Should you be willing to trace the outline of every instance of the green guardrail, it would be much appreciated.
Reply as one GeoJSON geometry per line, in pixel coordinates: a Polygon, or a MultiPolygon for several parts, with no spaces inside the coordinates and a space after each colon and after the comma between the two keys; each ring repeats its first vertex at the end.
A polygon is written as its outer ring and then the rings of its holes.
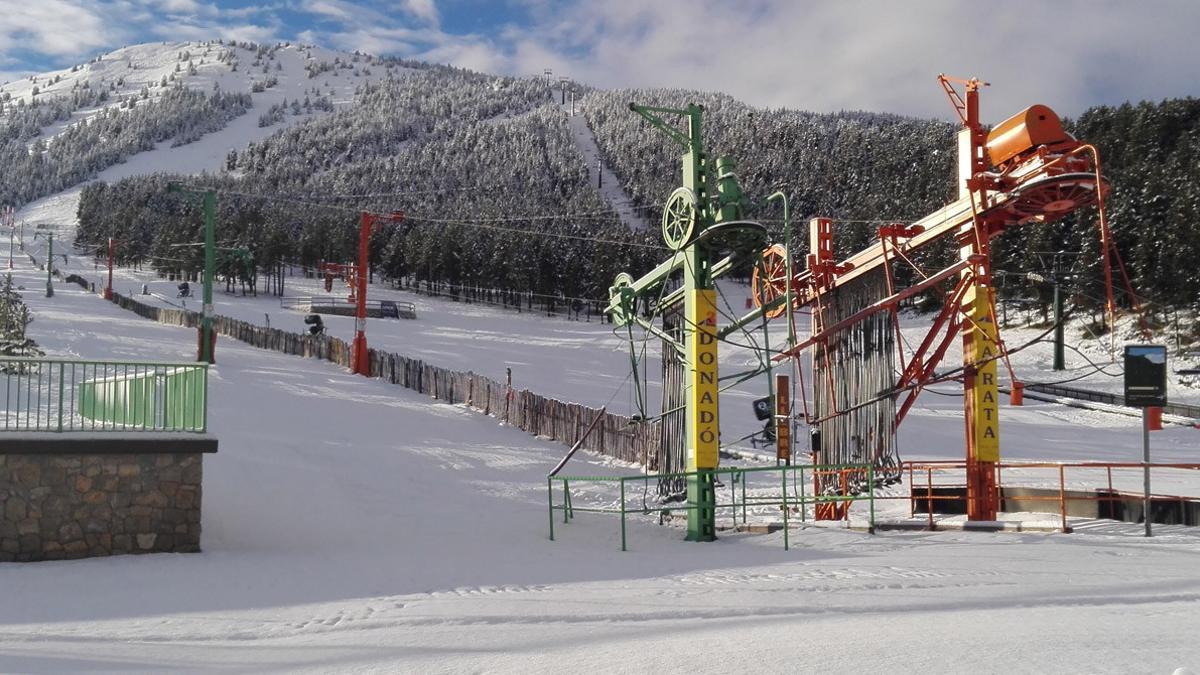
{"type": "MultiPolygon", "coordinates": [[[[735,528],[740,514],[743,525],[748,523],[749,507],[774,506],[781,510],[783,521],[783,541],[785,550],[789,549],[789,512],[792,507],[799,507],[800,521],[807,521],[806,506],[813,505],[868,502],[868,531],[873,533],[875,528],[874,467],[867,464],[823,465],[806,464],[757,467],[730,467],[713,470],[717,479],[727,478],[729,501],[721,503],[724,487],[717,492],[716,511],[729,510],[735,528]],[[842,477],[858,476],[867,487],[861,494],[814,494],[808,491],[807,480],[817,474],[842,477]],[[778,494],[748,494],[748,484],[753,477],[763,480],[752,488],[757,492],[778,487],[778,494]],[[768,476],[778,472],[778,479],[768,476]]],[[[555,511],[562,511],[564,524],[570,522],[576,512],[616,514],[620,516],[621,551],[627,551],[627,514],[667,513],[691,510],[698,507],[686,505],[656,504],[652,507],[629,508],[627,501],[627,484],[636,483],[643,492],[650,488],[650,481],[694,477],[698,471],[666,474],[647,474],[635,476],[547,476],[550,540],[554,540],[555,511]],[[580,507],[573,504],[570,483],[619,483],[619,502],[617,507],[580,507]],[[562,503],[555,504],[555,481],[561,482],[562,503]]]]}
{"type": "Polygon", "coordinates": [[[3,431],[77,432],[105,431],[205,432],[207,428],[208,365],[204,363],[173,363],[0,357],[0,376],[4,381],[3,431]]]}

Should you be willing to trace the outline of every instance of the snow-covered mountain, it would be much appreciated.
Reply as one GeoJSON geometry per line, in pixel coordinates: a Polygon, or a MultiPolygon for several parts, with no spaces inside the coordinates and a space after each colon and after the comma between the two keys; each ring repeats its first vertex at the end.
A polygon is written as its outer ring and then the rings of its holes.
{"type": "MultiPolygon", "coordinates": [[[[53,153],[55,141],[81,134],[98,121],[134,121],[138,112],[148,113],[143,117],[162,119],[159,109],[183,89],[211,98],[217,93],[249,97],[248,109],[171,140],[152,139],[151,147],[130,152],[124,149],[92,159],[87,165],[74,168],[87,182],[97,179],[111,181],[135,175],[167,171],[185,174],[220,170],[228,154],[290,125],[352,105],[356,91],[387,76],[402,77],[406,68],[370,56],[338,52],[318,47],[287,44],[271,46],[195,41],[145,44],[121,48],[70,68],[44,73],[0,86],[0,128],[7,136],[26,145],[31,155],[53,153]]],[[[43,195],[59,185],[50,177],[40,185],[30,185],[27,193],[39,196],[22,207],[17,217],[33,222],[48,222],[72,230],[80,185],[72,181],[65,191],[43,195]]],[[[93,142],[115,144],[116,140],[100,135],[93,142]]],[[[78,159],[78,154],[57,159],[59,164],[78,159]]],[[[10,185],[21,177],[8,175],[10,185]]],[[[24,201],[14,194],[8,201],[24,201]]]]}
{"type": "Polygon", "coordinates": [[[67,128],[94,118],[98,113],[113,109],[127,109],[121,104],[148,105],[172,87],[181,86],[200,91],[220,90],[253,94],[255,110],[264,110],[282,101],[327,99],[334,107],[352,104],[356,88],[397,69],[396,63],[381,64],[375,57],[334,51],[314,46],[283,44],[266,47],[253,44],[193,41],[153,43],[124,47],[69,68],[43,73],[0,85],[0,120],[11,116],[16,109],[35,105],[68,104],[82,92],[106,95],[103,102],[71,108],[69,117],[44,127],[37,138],[51,140],[67,128]]]}
{"type": "MultiPolygon", "coordinates": [[[[674,107],[703,103],[708,153],[736,157],[743,190],[750,197],[746,217],[762,220],[780,240],[781,212],[761,199],[781,187],[789,194],[794,223],[818,214],[838,219],[837,249],[848,254],[876,238],[875,220],[912,221],[940,207],[953,195],[953,124],[878,113],[816,114],[793,110],[752,108],[724,94],[671,89],[599,91],[574,83],[576,106],[564,106],[560,86],[538,77],[514,78],[304,46],[179,42],[130,46],[63,70],[0,86],[0,204],[16,204],[20,220],[53,224],[69,236],[80,225],[91,243],[117,236],[137,261],[190,237],[191,217],[184,209],[163,210],[156,199],[168,181],[210,171],[206,184],[257,197],[223,205],[222,236],[250,248],[263,268],[281,260],[305,262],[352,256],[353,238],[341,231],[359,209],[403,210],[417,228],[396,228],[378,245],[378,263],[391,278],[413,276],[439,284],[479,286],[565,298],[603,298],[615,272],[644,270],[657,259],[659,203],[678,182],[678,148],[628,111],[629,100],[674,107]],[[343,212],[308,205],[332,199],[343,212]],[[107,189],[83,190],[100,181],[107,189]]],[[[1193,231],[1200,181],[1195,180],[1200,100],[1178,99],[1087,111],[1068,126],[1100,149],[1112,190],[1108,211],[1119,248],[1129,251],[1134,286],[1162,303],[1194,303],[1194,259],[1200,244],[1193,231]],[[1142,237],[1137,229],[1148,223],[1160,236],[1142,237]]],[[[1069,218],[1050,227],[1025,229],[997,244],[999,267],[1012,270],[1038,269],[1030,250],[1091,250],[1091,229],[1069,218]]],[[[1029,101],[1011,101],[1014,113],[1029,101]]]]}

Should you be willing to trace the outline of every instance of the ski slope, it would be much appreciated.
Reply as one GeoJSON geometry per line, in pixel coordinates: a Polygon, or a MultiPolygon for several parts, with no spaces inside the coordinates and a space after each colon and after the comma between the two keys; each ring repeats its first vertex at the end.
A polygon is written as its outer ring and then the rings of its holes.
{"type": "MultiPolygon", "coordinates": [[[[414,302],[418,320],[368,320],[368,345],[452,369],[477,372],[502,382],[511,370],[513,386],[548,396],[628,414],[640,413],[631,372],[629,332],[606,323],[579,321],[425,296],[375,283],[367,297],[414,302]]],[[[1140,419],[1027,399],[1023,407],[1002,406],[1001,444],[1004,457],[1023,460],[1140,461],[1140,419]]],[[[962,402],[958,385],[950,381],[923,393],[900,429],[900,453],[906,459],[959,459],[963,458],[962,402]]],[[[1013,369],[1021,380],[1052,381],[1084,375],[1074,386],[1120,390],[1119,364],[1112,364],[1100,343],[1080,341],[1074,325],[1067,335],[1104,370],[1098,371],[1075,352],[1068,352],[1066,373],[1051,371],[1052,345],[1041,342],[1012,354],[1013,369]]],[[[215,292],[215,313],[295,332],[305,331],[304,312],[281,309],[278,298],[270,295],[246,296],[215,292]]],[[[722,443],[752,449],[747,442],[737,440],[762,428],[752,414],[752,401],[767,394],[765,377],[759,376],[721,393],[722,443]]],[[[117,268],[113,288],[151,305],[198,310],[198,299],[176,299],[176,283],[150,273],[117,268]],[[152,295],[139,295],[145,285],[152,295]]],[[[661,396],[660,344],[635,329],[632,346],[643,368],[639,373],[649,414],[657,413],[661,396]]],[[[1155,435],[1156,460],[1190,462],[1200,457],[1200,429],[1171,425],[1155,435]]],[[[720,372],[725,376],[757,366],[755,351],[725,343],[719,352],[720,372]]],[[[781,321],[774,321],[764,337],[762,329],[730,336],[738,344],[769,343],[778,349],[786,335],[781,321]]],[[[721,282],[719,291],[729,304],[720,303],[725,313],[741,313],[750,292],[743,284],[721,282]]],[[[298,273],[286,279],[286,296],[325,295],[321,280],[305,278],[298,273]]],[[[104,284],[105,269],[89,258],[77,257],[64,270],[104,284]]],[[[349,342],[354,335],[353,317],[324,316],[327,332],[349,342]]],[[[906,344],[919,345],[929,318],[909,315],[903,321],[906,344]]],[[[1040,336],[1046,329],[1014,328],[1003,332],[1010,348],[1018,348],[1040,336]]],[[[1171,378],[1171,401],[1196,401],[1200,395],[1184,378],[1171,378]]],[[[939,371],[949,370],[962,360],[957,343],[949,350],[939,371]]],[[[1000,367],[1001,381],[1008,382],[1007,369],[1000,367]]],[[[801,315],[800,334],[808,330],[801,315]]],[[[346,292],[339,281],[334,294],[346,292]]]]}
{"type": "MultiPolygon", "coordinates": [[[[125,161],[101,171],[94,180],[112,182],[131,176],[162,172],[193,174],[222,169],[229,151],[237,151],[286,127],[326,113],[319,111],[294,115],[289,112],[280,123],[260,128],[259,117],[275,104],[327,96],[335,110],[352,104],[357,87],[391,76],[402,76],[405,68],[382,66],[371,56],[355,56],[318,47],[288,44],[273,50],[269,59],[264,57],[260,67],[253,67],[258,52],[241,46],[211,42],[169,42],[138,45],[117,50],[78,67],[73,74],[70,69],[37,75],[38,83],[26,79],[0,86],[0,93],[10,93],[13,102],[29,98],[33,86],[40,86],[39,98],[69,95],[74,87],[86,84],[96,91],[120,84],[105,106],[74,111],[70,120],[44,128],[41,138],[49,142],[71,124],[84,124],[103,109],[117,108],[122,97],[135,95],[146,87],[152,101],[165,90],[159,85],[163,77],[176,77],[188,87],[210,92],[215,86],[224,91],[250,93],[253,104],[252,110],[196,141],[173,149],[167,140],[153,150],[135,154],[125,161]],[[352,65],[308,77],[307,66],[337,61],[352,65]],[[271,87],[255,92],[253,86],[270,80],[276,81],[271,87]],[[188,63],[196,64],[196,75],[188,75],[188,63]],[[192,56],[187,61],[179,58],[184,52],[192,56]],[[57,78],[63,78],[53,85],[46,83],[57,78]]],[[[79,199],[84,183],[70,189],[29,203],[17,211],[16,220],[52,225],[64,240],[74,240],[79,199]]]]}
{"type": "Polygon", "coordinates": [[[588,174],[590,184],[595,185],[602,198],[617,214],[622,222],[634,229],[646,230],[651,229],[650,219],[646,216],[649,211],[645,206],[637,206],[623,188],[617,176],[603,160],[593,132],[589,127],[585,116],[582,111],[582,103],[570,102],[561,105],[563,112],[568,115],[568,123],[573,141],[584,159],[588,174]]]}
{"type": "MultiPolygon", "coordinates": [[[[1195,577],[1200,534],[1188,528],[1160,527],[1151,541],[1134,525],[1076,522],[1077,534],[890,533],[874,535],[841,529],[811,528],[792,532],[792,550],[783,551],[780,535],[725,535],[715,544],[684,543],[681,531],[639,516],[630,520],[630,552],[620,553],[615,520],[581,516],[546,539],[545,474],[564,451],[479,415],[315,361],[275,354],[222,338],[211,377],[210,429],[221,439],[221,452],[205,460],[203,553],[0,565],[0,670],[25,672],[229,669],[313,672],[560,672],[565,668],[611,672],[798,672],[858,670],[961,672],[1163,672],[1199,665],[1200,594],[1195,577]]],[[[44,299],[44,275],[19,258],[15,277],[37,318],[30,331],[50,354],[96,358],[189,359],[194,345],[194,331],[153,324],[66,283],[44,299]]],[[[583,330],[587,324],[509,316],[474,307],[477,323],[493,325],[479,342],[525,341],[507,348],[555,378],[547,344],[527,341],[519,331],[583,330]]],[[[930,406],[928,416],[911,422],[930,442],[941,443],[942,427],[962,427],[951,406],[930,406]]],[[[1060,433],[1044,421],[1006,424],[1006,438],[1036,442],[1060,433]]],[[[1113,453],[1124,427],[1090,429],[1064,423],[1060,439],[1108,436],[1113,453]]],[[[629,469],[582,455],[568,465],[579,474],[629,473],[629,469]]],[[[430,312],[415,322],[393,322],[413,336],[430,312]]],[[[222,297],[221,312],[238,306],[222,297]]]]}

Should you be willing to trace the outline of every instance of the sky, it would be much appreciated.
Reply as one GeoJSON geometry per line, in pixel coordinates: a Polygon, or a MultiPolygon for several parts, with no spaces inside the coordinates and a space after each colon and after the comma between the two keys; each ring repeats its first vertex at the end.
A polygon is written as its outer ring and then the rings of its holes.
{"type": "Polygon", "coordinates": [[[0,81],[67,66],[129,44],[168,40],[234,39],[268,43],[287,41],[451,64],[492,73],[523,76],[543,73],[544,68],[597,87],[670,87],[724,91],[753,105],[818,111],[865,110],[947,118],[953,114],[935,80],[938,73],[980,78],[992,84],[982,97],[985,120],[1008,114],[1033,103],[1044,103],[1065,115],[1075,115],[1093,105],[1200,94],[1200,0],[1009,0],[999,3],[922,0],[718,0],[264,0],[258,4],[231,0],[0,0],[0,81]]]}

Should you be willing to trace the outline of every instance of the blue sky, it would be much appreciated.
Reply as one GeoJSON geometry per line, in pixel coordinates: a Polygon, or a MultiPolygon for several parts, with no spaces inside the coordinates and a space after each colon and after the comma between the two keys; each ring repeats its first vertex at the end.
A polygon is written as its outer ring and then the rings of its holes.
{"type": "Polygon", "coordinates": [[[230,0],[0,0],[0,81],[70,65],[124,45],[150,41],[224,38],[259,42],[296,41],[334,48],[421,59],[502,74],[531,75],[548,68],[600,87],[665,86],[724,91],[755,105],[824,111],[862,109],[948,118],[951,114],[934,79],[939,72],[982,78],[994,84],[984,98],[985,117],[999,118],[1038,101],[1070,116],[1096,104],[1200,94],[1200,51],[1193,33],[1200,24],[1200,1],[1194,0],[1012,0],[1004,3],[940,0],[387,0],[263,0],[260,4],[230,0]]]}

